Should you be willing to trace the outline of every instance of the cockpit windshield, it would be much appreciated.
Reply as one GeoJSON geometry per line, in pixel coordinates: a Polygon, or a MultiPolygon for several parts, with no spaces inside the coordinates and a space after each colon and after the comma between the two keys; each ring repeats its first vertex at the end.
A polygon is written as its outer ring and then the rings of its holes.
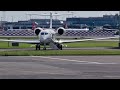
{"type": "Polygon", "coordinates": [[[42,32],[41,35],[44,35],[44,32],[42,32]]]}
{"type": "Polygon", "coordinates": [[[43,32],[42,31],[41,35],[47,35],[49,33],[43,32]]]}
{"type": "Polygon", "coordinates": [[[46,36],[48,33],[45,33],[46,36]]]}

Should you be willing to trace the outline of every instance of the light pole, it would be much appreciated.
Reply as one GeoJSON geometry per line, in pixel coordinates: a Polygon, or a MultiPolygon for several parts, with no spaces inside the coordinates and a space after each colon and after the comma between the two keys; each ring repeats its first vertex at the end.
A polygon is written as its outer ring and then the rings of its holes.
{"type": "Polygon", "coordinates": [[[71,12],[72,14],[72,19],[73,17],[73,13],[75,12],[71,12]]]}
{"type": "Polygon", "coordinates": [[[13,23],[13,16],[11,16],[12,20],[13,23]]]}

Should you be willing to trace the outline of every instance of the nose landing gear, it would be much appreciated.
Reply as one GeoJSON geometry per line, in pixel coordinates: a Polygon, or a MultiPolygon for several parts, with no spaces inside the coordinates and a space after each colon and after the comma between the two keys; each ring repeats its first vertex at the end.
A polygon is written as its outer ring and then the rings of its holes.
{"type": "Polygon", "coordinates": [[[44,47],[43,50],[46,50],[46,47],[44,47]]]}
{"type": "Polygon", "coordinates": [[[44,43],[44,47],[43,50],[46,50],[46,43],[44,43]]]}

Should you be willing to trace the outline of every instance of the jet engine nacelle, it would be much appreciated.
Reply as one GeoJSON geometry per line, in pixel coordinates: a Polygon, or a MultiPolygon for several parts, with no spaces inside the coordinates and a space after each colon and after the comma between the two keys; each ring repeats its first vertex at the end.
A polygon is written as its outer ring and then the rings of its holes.
{"type": "Polygon", "coordinates": [[[34,31],[34,32],[38,37],[39,33],[44,29],[41,28],[36,28],[34,31]]]}
{"type": "Polygon", "coordinates": [[[65,33],[65,29],[62,27],[61,27],[57,29],[57,34],[59,35],[63,35],[65,33]]]}

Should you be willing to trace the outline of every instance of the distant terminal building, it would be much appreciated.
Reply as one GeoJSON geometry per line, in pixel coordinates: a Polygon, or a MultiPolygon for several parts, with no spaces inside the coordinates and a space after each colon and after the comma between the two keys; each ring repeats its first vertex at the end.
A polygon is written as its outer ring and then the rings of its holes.
{"type": "Polygon", "coordinates": [[[86,17],[88,18],[78,17],[66,18],[66,21],[68,28],[80,28],[84,26],[82,25],[85,25],[89,27],[94,27],[94,26],[98,27],[102,26],[106,26],[106,24],[111,26],[112,27],[116,27],[117,26],[119,22],[118,23],[119,19],[119,15],[117,14],[115,15],[103,15],[103,17],[86,17]]]}
{"type": "MultiPolygon", "coordinates": [[[[4,23],[4,29],[5,31],[10,30],[21,30],[28,29],[32,29],[32,25],[35,21],[36,22],[38,23],[37,27],[45,28],[49,28],[50,26],[50,20],[48,19],[31,19],[27,21],[10,22],[8,22],[4,23]]],[[[65,21],[59,20],[53,20],[53,28],[63,27],[65,21]]]]}
{"type": "Polygon", "coordinates": [[[0,31],[4,31],[3,30],[5,26],[5,23],[8,21],[0,21],[0,31]]]}
{"type": "MultiPolygon", "coordinates": [[[[86,17],[88,18],[82,17],[76,17],[66,18],[66,20],[63,20],[53,19],[53,28],[55,28],[55,29],[59,27],[72,28],[80,29],[81,28],[86,28],[86,27],[90,29],[88,30],[96,30],[94,29],[95,27],[100,28],[102,27],[110,29],[114,28],[118,28],[119,19],[119,15],[117,14],[115,15],[104,15],[101,17],[86,17]]],[[[29,20],[24,21],[12,22],[7,22],[1,23],[0,28],[2,29],[3,27],[5,31],[10,30],[19,30],[32,29],[32,25],[35,21],[36,22],[38,23],[37,27],[45,28],[49,28],[50,24],[50,19],[31,19],[29,20]]]]}

